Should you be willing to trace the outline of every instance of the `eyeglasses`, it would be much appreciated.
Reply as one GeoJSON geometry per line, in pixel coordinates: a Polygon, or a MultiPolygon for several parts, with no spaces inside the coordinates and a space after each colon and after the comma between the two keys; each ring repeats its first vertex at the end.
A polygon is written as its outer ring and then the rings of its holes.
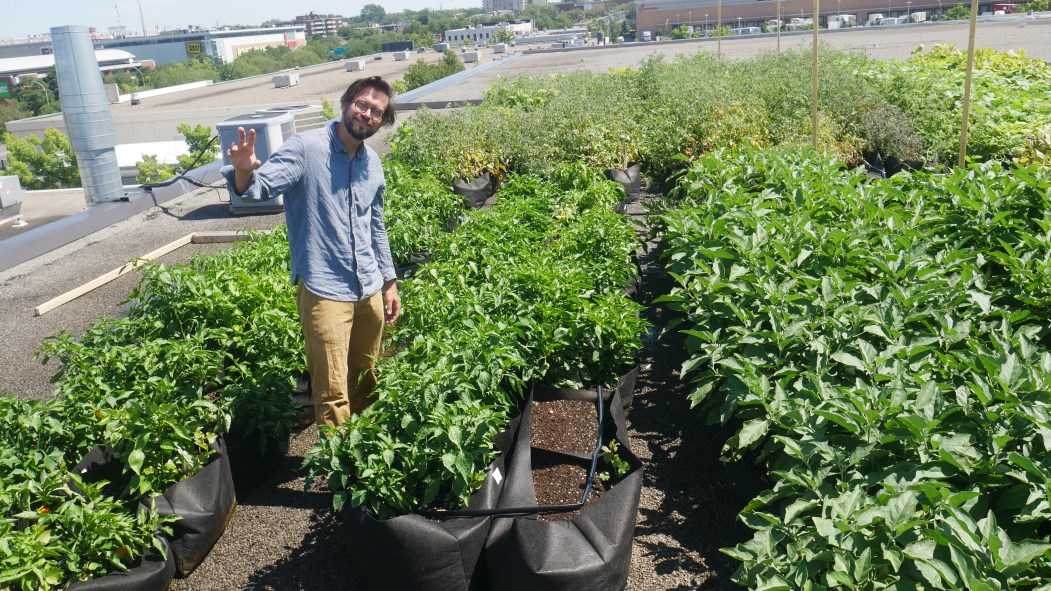
{"type": "Polygon", "coordinates": [[[359,99],[352,102],[352,104],[357,111],[362,114],[369,114],[371,119],[374,121],[378,121],[382,120],[385,110],[369,106],[364,100],[359,99]]]}

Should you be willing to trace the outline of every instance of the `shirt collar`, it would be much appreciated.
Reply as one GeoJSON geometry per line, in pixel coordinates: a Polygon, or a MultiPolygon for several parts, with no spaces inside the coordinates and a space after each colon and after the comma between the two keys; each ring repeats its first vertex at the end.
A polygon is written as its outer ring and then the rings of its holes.
{"type": "MultiPolygon", "coordinates": [[[[330,142],[333,150],[338,151],[346,152],[345,148],[338,134],[338,126],[342,124],[341,120],[338,118],[331,121],[329,127],[330,142]]],[[[357,154],[351,157],[361,160],[366,160],[368,157],[365,142],[360,142],[357,154]]]]}

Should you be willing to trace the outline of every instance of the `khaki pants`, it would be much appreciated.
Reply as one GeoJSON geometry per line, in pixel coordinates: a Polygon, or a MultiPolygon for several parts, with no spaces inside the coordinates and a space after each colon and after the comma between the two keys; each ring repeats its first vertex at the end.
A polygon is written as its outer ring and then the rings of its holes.
{"type": "Polygon", "coordinates": [[[376,384],[374,369],[375,359],[379,353],[384,323],[384,307],[381,292],[358,302],[340,302],[319,297],[298,283],[297,304],[305,337],[308,368],[310,372],[316,421],[320,425],[338,426],[350,416],[362,412],[372,401],[370,394],[376,384]]]}

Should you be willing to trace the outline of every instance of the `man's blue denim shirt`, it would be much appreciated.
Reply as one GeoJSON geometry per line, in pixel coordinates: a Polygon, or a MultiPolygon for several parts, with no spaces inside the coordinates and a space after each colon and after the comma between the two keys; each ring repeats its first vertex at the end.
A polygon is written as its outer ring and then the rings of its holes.
{"type": "MultiPolygon", "coordinates": [[[[298,134],[286,141],[254,173],[242,199],[263,200],[283,194],[286,221],[291,254],[291,282],[302,281],[305,287],[318,296],[337,301],[355,301],[368,298],[380,290],[384,282],[396,278],[383,216],[383,199],[386,187],[381,161],[377,153],[362,143],[356,155],[351,158],[336,134],[337,119],[323,127],[298,134]]],[[[233,166],[227,165],[221,169],[231,193],[235,193],[233,166]]]]}

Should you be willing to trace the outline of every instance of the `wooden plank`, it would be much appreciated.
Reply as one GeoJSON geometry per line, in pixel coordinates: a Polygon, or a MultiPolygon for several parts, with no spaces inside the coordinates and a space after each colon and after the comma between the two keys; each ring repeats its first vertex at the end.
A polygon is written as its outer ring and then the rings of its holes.
{"type": "Polygon", "coordinates": [[[160,257],[192,242],[193,235],[190,234],[172,242],[101,276],[40,305],[34,311],[35,315],[39,316],[87,293],[134,270],[146,262],[160,257]]]}
{"type": "MultiPolygon", "coordinates": [[[[192,243],[197,244],[222,243],[230,243],[250,239],[251,234],[243,230],[235,231],[217,231],[197,232],[192,235],[192,243]]],[[[261,231],[257,234],[266,234],[270,231],[261,231]]]]}

